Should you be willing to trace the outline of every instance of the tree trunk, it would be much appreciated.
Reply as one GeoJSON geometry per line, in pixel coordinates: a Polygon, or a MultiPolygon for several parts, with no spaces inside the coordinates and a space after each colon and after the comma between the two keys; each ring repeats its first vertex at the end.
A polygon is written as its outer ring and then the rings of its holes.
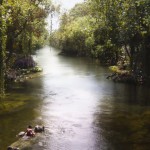
{"type": "Polygon", "coordinates": [[[8,39],[7,37],[6,48],[8,52],[9,52],[7,56],[6,63],[7,64],[9,64],[9,62],[13,54],[13,46],[14,42],[13,37],[12,35],[9,35],[8,39]]]}
{"type": "Polygon", "coordinates": [[[143,60],[142,61],[144,74],[149,78],[150,81],[150,43],[149,45],[150,36],[148,37],[147,38],[145,41],[143,49],[143,60]]]}
{"type": "MultiPolygon", "coordinates": [[[[5,92],[5,67],[6,69],[5,65],[5,61],[6,47],[6,21],[7,20],[3,19],[4,13],[4,11],[2,7],[0,10],[0,96],[4,96],[5,92]]],[[[0,3],[1,6],[3,4],[3,0],[1,0],[0,3]]]]}

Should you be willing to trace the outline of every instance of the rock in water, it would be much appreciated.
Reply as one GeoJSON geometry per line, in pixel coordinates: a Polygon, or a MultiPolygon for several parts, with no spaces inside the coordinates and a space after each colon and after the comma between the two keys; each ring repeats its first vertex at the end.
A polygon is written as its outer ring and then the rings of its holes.
{"type": "Polygon", "coordinates": [[[15,142],[11,144],[8,148],[13,148],[11,149],[6,149],[9,150],[24,150],[28,148],[29,150],[31,148],[33,144],[37,143],[39,139],[43,134],[41,133],[36,133],[34,137],[32,137],[26,136],[26,135],[20,138],[15,142]],[[16,149],[17,148],[19,149],[16,149]]]}

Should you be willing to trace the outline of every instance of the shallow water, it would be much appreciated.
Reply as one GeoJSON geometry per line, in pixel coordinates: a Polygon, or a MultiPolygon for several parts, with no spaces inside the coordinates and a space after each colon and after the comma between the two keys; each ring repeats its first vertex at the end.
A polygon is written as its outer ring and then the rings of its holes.
{"type": "Polygon", "coordinates": [[[59,55],[59,50],[49,47],[45,47],[37,52],[35,58],[39,65],[43,67],[43,76],[29,80],[20,86],[23,88],[14,88],[10,92],[13,99],[18,96],[30,99],[29,105],[19,112],[16,112],[10,115],[5,115],[0,117],[0,126],[3,130],[0,131],[0,150],[5,150],[9,144],[16,140],[15,135],[20,131],[25,129],[28,124],[44,124],[46,127],[45,135],[38,143],[32,146],[32,150],[148,150],[150,146],[150,89],[145,87],[138,87],[125,84],[115,83],[106,79],[110,72],[107,68],[101,66],[95,62],[89,59],[68,57],[59,55]]]}

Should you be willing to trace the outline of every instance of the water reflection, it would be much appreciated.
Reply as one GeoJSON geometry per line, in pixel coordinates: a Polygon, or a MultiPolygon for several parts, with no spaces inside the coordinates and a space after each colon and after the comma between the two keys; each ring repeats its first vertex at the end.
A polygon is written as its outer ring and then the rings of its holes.
{"type": "MultiPolygon", "coordinates": [[[[20,113],[14,111],[13,113],[0,116],[0,129],[1,127],[0,134],[0,149],[2,150],[6,150],[6,147],[13,142],[17,140],[16,135],[18,133],[23,130],[23,132],[26,128],[28,124],[33,124],[33,121],[38,114],[36,112],[36,105],[38,108],[36,101],[33,97],[29,97],[28,95],[28,98],[32,98],[32,102],[30,102],[23,108],[19,108],[22,110],[18,112],[20,113]]],[[[18,95],[13,95],[16,97],[17,96],[19,99],[19,96],[24,96],[24,97],[26,96],[22,95],[16,94],[18,95]]],[[[11,101],[14,101],[14,99],[12,94],[11,97],[11,101]]],[[[17,98],[15,98],[16,101],[17,98]]],[[[10,98],[9,99],[10,101],[10,98]]]]}
{"type": "Polygon", "coordinates": [[[138,87],[130,85],[115,84],[111,94],[111,96],[107,95],[105,95],[103,99],[99,104],[97,108],[97,112],[95,112],[95,119],[94,126],[95,124],[95,129],[99,133],[97,138],[103,136],[105,140],[106,143],[107,141],[107,149],[116,150],[148,150],[150,146],[149,139],[150,141],[150,117],[149,94],[149,89],[145,87],[138,87]]]}
{"type": "Polygon", "coordinates": [[[145,87],[137,87],[130,85],[115,83],[106,79],[106,76],[110,73],[108,69],[97,64],[92,60],[81,58],[76,58],[61,56],[59,54],[59,50],[47,47],[45,47],[37,52],[35,58],[39,64],[43,69],[43,76],[30,80],[20,86],[23,88],[13,88],[12,93],[16,93],[15,99],[20,96],[31,100],[25,108],[18,113],[15,113],[10,116],[7,115],[0,118],[1,120],[0,128],[4,127],[4,131],[0,131],[0,146],[3,146],[2,150],[5,150],[7,145],[13,141],[15,141],[14,135],[31,123],[44,124],[46,127],[45,135],[37,144],[33,145],[32,150],[109,150],[147,150],[150,146],[149,142],[150,138],[150,104],[149,99],[150,90],[145,87]]]}
{"type": "Polygon", "coordinates": [[[37,122],[42,124],[42,120],[38,117],[40,113],[39,111],[41,106],[41,101],[42,97],[41,92],[42,94],[41,88],[42,88],[40,79],[39,77],[38,82],[35,82],[35,80],[31,80],[24,83],[18,84],[16,84],[10,88],[7,92],[7,95],[3,102],[2,100],[1,103],[1,105],[9,100],[10,106],[12,102],[12,107],[15,103],[21,107],[20,108],[10,113],[4,115],[0,115],[0,150],[6,150],[7,146],[8,146],[13,142],[17,140],[16,135],[17,134],[21,131],[24,131],[29,124],[33,125],[34,124],[37,122]],[[24,106],[20,106],[21,103],[24,103],[24,106]]]}
{"type": "Polygon", "coordinates": [[[44,140],[45,144],[44,149],[75,150],[79,149],[88,150],[118,150],[129,149],[142,150],[149,149],[149,145],[148,141],[150,132],[148,127],[150,123],[149,112],[149,89],[142,87],[137,87],[130,85],[114,83],[105,79],[109,72],[106,68],[101,67],[93,62],[94,61],[81,58],[72,58],[58,55],[59,51],[49,51],[45,49],[47,55],[53,62],[47,73],[43,78],[44,95],[48,95],[44,100],[42,110],[42,116],[45,123],[49,128],[47,136],[44,140]]]}
{"type": "MultiPolygon", "coordinates": [[[[95,147],[96,142],[95,139],[95,132],[93,128],[93,115],[95,111],[97,104],[98,99],[101,97],[102,86],[109,86],[107,81],[105,78],[109,71],[105,68],[100,67],[93,62],[83,58],[71,58],[63,56],[58,55],[60,51],[52,50],[50,51],[46,48],[42,50],[46,53],[47,59],[45,57],[41,52],[37,53],[37,59],[42,67],[46,63],[47,67],[44,67],[45,74],[42,78],[43,86],[43,91],[45,96],[43,100],[42,113],[42,117],[47,127],[47,135],[43,141],[43,145],[41,148],[39,145],[39,149],[58,149],[63,150],[90,149],[98,149],[101,147],[104,147],[103,140],[101,138],[101,146],[99,147],[95,147]],[[48,62],[53,64],[48,67],[47,62],[40,61],[43,60],[43,56],[47,60],[48,58],[48,62]],[[98,86],[100,82],[101,86],[98,86]]],[[[38,149],[37,144],[34,149],[38,149]]]]}

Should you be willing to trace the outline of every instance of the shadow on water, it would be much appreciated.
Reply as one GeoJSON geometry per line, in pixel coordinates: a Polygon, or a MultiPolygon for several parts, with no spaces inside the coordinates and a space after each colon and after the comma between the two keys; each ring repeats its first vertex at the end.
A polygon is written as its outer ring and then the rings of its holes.
{"type": "Polygon", "coordinates": [[[130,85],[118,84],[113,84],[114,87],[112,91],[112,95],[105,95],[103,99],[100,103],[97,108],[97,111],[94,116],[95,116],[95,120],[94,124],[95,126],[95,130],[98,131],[97,137],[99,140],[99,136],[103,136],[107,144],[107,149],[110,150],[148,150],[150,146],[150,103],[149,99],[150,95],[150,89],[149,89],[145,87],[138,87],[130,85]]]}

